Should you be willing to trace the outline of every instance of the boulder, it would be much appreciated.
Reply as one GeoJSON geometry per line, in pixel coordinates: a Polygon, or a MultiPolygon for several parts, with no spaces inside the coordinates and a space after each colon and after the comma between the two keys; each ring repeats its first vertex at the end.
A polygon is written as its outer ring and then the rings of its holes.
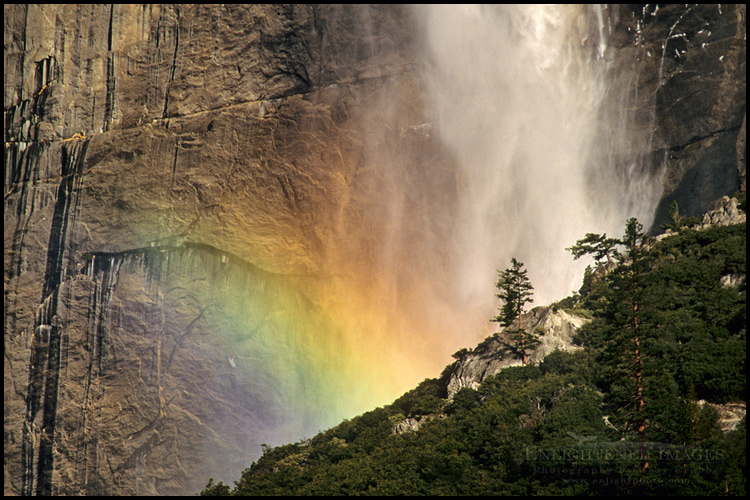
{"type": "Polygon", "coordinates": [[[699,228],[706,228],[714,226],[727,226],[746,222],[746,214],[738,208],[738,202],[736,198],[730,198],[726,195],[709,204],[706,212],[703,216],[699,228]]]}

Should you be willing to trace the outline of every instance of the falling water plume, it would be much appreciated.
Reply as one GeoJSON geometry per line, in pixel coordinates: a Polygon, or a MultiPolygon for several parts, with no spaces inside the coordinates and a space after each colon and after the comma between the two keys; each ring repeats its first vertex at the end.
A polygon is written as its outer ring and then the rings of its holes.
{"type": "Polygon", "coordinates": [[[490,317],[493,306],[492,296],[496,270],[506,268],[513,255],[526,264],[535,288],[535,304],[543,304],[560,299],[579,287],[584,263],[575,263],[565,249],[588,232],[604,232],[618,237],[628,216],[637,216],[648,226],[659,195],[659,183],[643,175],[643,166],[624,158],[639,150],[627,135],[627,104],[608,81],[613,63],[607,50],[608,12],[602,7],[528,5],[522,6],[418,6],[427,54],[422,70],[436,133],[456,157],[458,190],[455,268],[455,293],[473,306],[477,321],[490,317]],[[640,186],[655,186],[644,192],[640,186]]]}

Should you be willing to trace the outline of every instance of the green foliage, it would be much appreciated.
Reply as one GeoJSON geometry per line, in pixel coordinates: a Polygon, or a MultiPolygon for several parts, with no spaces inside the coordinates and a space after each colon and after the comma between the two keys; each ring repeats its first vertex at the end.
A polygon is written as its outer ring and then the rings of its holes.
{"type": "Polygon", "coordinates": [[[575,245],[565,249],[572,253],[575,260],[585,255],[592,255],[598,264],[606,256],[607,262],[611,262],[617,255],[616,246],[620,241],[616,239],[606,237],[606,234],[599,235],[594,233],[587,233],[585,237],[577,241],[575,245]]]}
{"type": "Polygon", "coordinates": [[[229,496],[231,493],[230,486],[225,485],[221,482],[214,484],[213,478],[210,478],[208,483],[206,487],[200,494],[202,496],[229,496]]]}
{"type": "Polygon", "coordinates": [[[661,225],[662,229],[667,229],[675,231],[679,231],[685,224],[684,218],[680,216],[679,211],[679,207],[676,199],[671,202],[668,212],[668,215],[672,224],[667,224],[661,225]]]}
{"type": "Polygon", "coordinates": [[[427,379],[422,382],[414,389],[406,393],[395,401],[392,406],[401,410],[406,417],[413,417],[430,414],[439,410],[442,406],[444,401],[445,391],[436,379],[427,379]]]}
{"type": "MultiPolygon", "coordinates": [[[[693,393],[697,398],[717,403],[745,398],[746,293],[744,287],[721,287],[721,276],[746,273],[745,224],[699,231],[685,229],[680,235],[665,239],[655,246],[643,260],[641,299],[642,326],[650,340],[644,343],[644,354],[663,371],[675,379],[679,394],[693,393]]],[[[613,301],[622,286],[622,273],[612,273],[606,280],[608,302],[596,319],[579,330],[575,340],[596,350],[607,344],[612,345],[617,339],[616,324],[621,324],[628,314],[622,311],[623,304],[613,301]]],[[[602,352],[599,362],[603,364],[612,353],[602,352]]],[[[599,385],[609,389],[611,380],[600,380],[599,385]]],[[[610,370],[610,379],[620,376],[619,372],[610,370]]]]}
{"type": "Polygon", "coordinates": [[[589,350],[581,350],[573,352],[568,352],[555,350],[544,358],[544,360],[540,363],[539,368],[543,375],[552,374],[567,376],[578,383],[590,383],[594,380],[595,366],[592,352],[589,350]]]}
{"type": "Polygon", "coordinates": [[[497,295],[503,302],[501,310],[493,321],[499,322],[503,326],[510,326],[515,321],[519,319],[524,310],[525,304],[532,301],[532,292],[533,288],[528,277],[528,271],[523,268],[523,263],[511,258],[511,267],[498,273],[499,277],[498,281],[496,285],[499,292],[497,295]]]}
{"type": "Polygon", "coordinates": [[[496,375],[494,376],[494,380],[499,381],[511,380],[514,381],[521,381],[534,380],[541,377],[542,373],[538,366],[531,365],[527,365],[525,366],[517,366],[506,368],[496,375]]]}
{"type": "Polygon", "coordinates": [[[511,267],[499,273],[499,278],[497,284],[498,292],[497,297],[503,301],[500,311],[493,321],[498,322],[503,326],[507,327],[505,331],[511,342],[505,344],[506,352],[517,358],[522,359],[524,364],[528,364],[528,353],[539,345],[540,341],[537,334],[527,331],[522,324],[522,315],[524,311],[525,304],[532,301],[533,288],[528,277],[528,271],[523,268],[523,263],[511,258],[511,267]],[[512,326],[515,321],[518,321],[518,327],[512,326]]]}
{"type": "Polygon", "coordinates": [[[471,350],[466,348],[462,348],[454,353],[452,356],[454,359],[459,360],[471,352],[471,350]]]}
{"type": "Polygon", "coordinates": [[[450,415],[460,411],[470,411],[479,406],[480,404],[480,396],[476,390],[469,388],[463,388],[455,393],[452,402],[446,406],[445,412],[450,415]]]}
{"type": "Polygon", "coordinates": [[[679,212],[679,207],[676,199],[671,203],[668,215],[673,224],[677,226],[677,229],[679,229],[679,223],[681,219],[679,212]]]}
{"type": "Polygon", "coordinates": [[[500,342],[500,333],[494,333],[483,340],[475,347],[474,352],[481,353],[486,352],[490,347],[491,349],[492,344],[496,342],[500,342]]]}
{"type": "Polygon", "coordinates": [[[692,227],[700,225],[702,221],[700,217],[694,216],[690,216],[683,219],[682,226],[685,227],[692,227]]]}
{"type": "Polygon", "coordinates": [[[736,191],[731,197],[737,199],[738,203],[738,208],[744,212],[746,212],[746,193],[745,193],[741,191],[736,191]]]}
{"type": "Polygon", "coordinates": [[[552,304],[553,310],[556,311],[559,309],[568,310],[574,310],[578,305],[580,301],[580,297],[577,292],[574,291],[572,295],[564,298],[552,304]]]}
{"type": "MultiPolygon", "coordinates": [[[[721,277],[746,273],[745,224],[698,231],[687,228],[647,250],[637,221],[631,220],[617,255],[618,267],[589,281],[572,307],[589,311],[593,319],[578,330],[575,341],[584,348],[571,352],[554,351],[537,366],[509,367],[485,379],[476,390],[463,388],[448,403],[444,389],[456,363],[449,365],[439,379],[427,379],[388,406],[370,411],[302,442],[266,449],[262,457],[245,470],[233,489],[211,480],[202,494],[281,495],[744,495],[746,487],[746,421],[727,434],[718,428],[718,413],[708,404],[698,405],[698,398],[713,403],[745,400],[746,286],[723,287],[721,277]],[[635,442],[632,366],[633,296],[637,299],[642,358],[646,443],[635,442]],[[393,426],[408,417],[432,418],[415,432],[392,434],[393,426]],[[640,446],[649,454],[648,472],[638,472],[640,446]]],[[[492,335],[473,351],[482,354],[499,338],[492,335]]],[[[460,359],[470,351],[456,353],[460,359]]]]}
{"type": "Polygon", "coordinates": [[[620,255],[622,263],[622,257],[627,257],[632,261],[641,256],[644,251],[643,247],[644,245],[645,235],[642,224],[635,218],[632,218],[627,221],[624,235],[622,240],[618,240],[625,248],[626,253],[625,256],[620,255]]]}

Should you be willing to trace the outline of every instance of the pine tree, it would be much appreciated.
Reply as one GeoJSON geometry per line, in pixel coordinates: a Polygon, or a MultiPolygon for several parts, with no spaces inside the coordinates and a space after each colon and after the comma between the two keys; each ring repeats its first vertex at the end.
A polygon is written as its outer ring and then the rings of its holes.
{"type": "Polygon", "coordinates": [[[670,205],[668,212],[668,214],[671,224],[665,224],[660,227],[665,230],[669,229],[675,231],[679,231],[683,224],[684,219],[679,212],[679,208],[677,200],[673,200],[670,205]]]}
{"type": "MultiPolygon", "coordinates": [[[[612,322],[614,329],[603,354],[613,364],[625,363],[625,369],[622,373],[626,376],[632,389],[630,396],[635,408],[633,417],[639,440],[645,442],[645,407],[642,350],[643,334],[641,310],[642,306],[643,280],[647,271],[645,261],[646,252],[644,246],[646,236],[641,225],[634,217],[627,221],[623,239],[610,239],[605,236],[589,233],[569,249],[576,259],[590,253],[598,260],[611,254],[615,256],[619,264],[611,278],[613,286],[613,301],[612,322]],[[621,246],[623,250],[617,250],[616,245],[621,246]]],[[[645,471],[649,464],[644,460],[641,465],[641,470],[645,471]]],[[[618,373],[623,368],[615,368],[618,373]]]]}
{"type": "Polygon", "coordinates": [[[499,314],[492,320],[508,328],[508,333],[512,344],[505,344],[509,350],[521,358],[523,365],[528,365],[528,352],[532,350],[541,342],[536,334],[526,331],[522,322],[522,317],[526,303],[532,302],[533,287],[528,277],[528,273],[523,264],[512,257],[510,268],[498,273],[499,278],[496,286],[500,292],[496,296],[503,301],[499,314]],[[518,324],[518,328],[511,328],[516,320],[518,324]]]}
{"type": "Polygon", "coordinates": [[[593,233],[587,233],[585,237],[577,241],[574,245],[565,249],[572,252],[575,260],[585,255],[592,255],[598,264],[605,256],[608,264],[612,262],[614,257],[618,255],[615,247],[621,241],[614,238],[607,238],[606,233],[601,235],[593,233]]]}
{"type": "Polygon", "coordinates": [[[635,390],[636,425],[640,441],[645,441],[645,428],[643,388],[643,378],[641,354],[641,316],[639,310],[643,285],[642,281],[645,270],[643,264],[645,235],[642,230],[643,228],[636,218],[631,218],[627,223],[624,237],[622,242],[625,247],[625,252],[622,262],[629,261],[629,266],[623,268],[625,271],[624,276],[627,283],[627,289],[626,294],[629,301],[632,314],[630,318],[631,337],[633,341],[633,361],[635,390]]]}

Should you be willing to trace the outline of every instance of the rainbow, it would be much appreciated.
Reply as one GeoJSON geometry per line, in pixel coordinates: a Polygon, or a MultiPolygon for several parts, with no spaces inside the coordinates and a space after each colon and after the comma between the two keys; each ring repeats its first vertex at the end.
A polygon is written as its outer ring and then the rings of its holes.
{"type": "MultiPolygon", "coordinates": [[[[215,372],[215,377],[231,376],[241,388],[238,396],[253,401],[252,406],[270,435],[265,441],[295,441],[381,405],[388,404],[425,378],[436,377],[451,360],[450,354],[462,346],[444,342],[451,335],[440,335],[450,322],[447,317],[433,317],[424,309],[425,318],[415,323],[416,312],[427,305],[395,291],[383,280],[369,280],[369,287],[338,277],[329,279],[281,275],[265,271],[233,254],[202,243],[179,242],[131,250],[116,254],[100,253],[86,254],[89,275],[111,275],[105,282],[116,283],[122,296],[131,295],[159,310],[149,322],[160,333],[160,372],[190,369],[190,364],[225,361],[215,372]],[[204,360],[195,358],[195,352],[209,353],[204,360]],[[139,287],[149,298],[136,295],[139,287]],[[194,349],[184,349],[191,342],[194,349]]],[[[180,383],[175,383],[172,392],[178,391],[180,383]]],[[[417,296],[429,291],[412,292],[417,296]]]]}

